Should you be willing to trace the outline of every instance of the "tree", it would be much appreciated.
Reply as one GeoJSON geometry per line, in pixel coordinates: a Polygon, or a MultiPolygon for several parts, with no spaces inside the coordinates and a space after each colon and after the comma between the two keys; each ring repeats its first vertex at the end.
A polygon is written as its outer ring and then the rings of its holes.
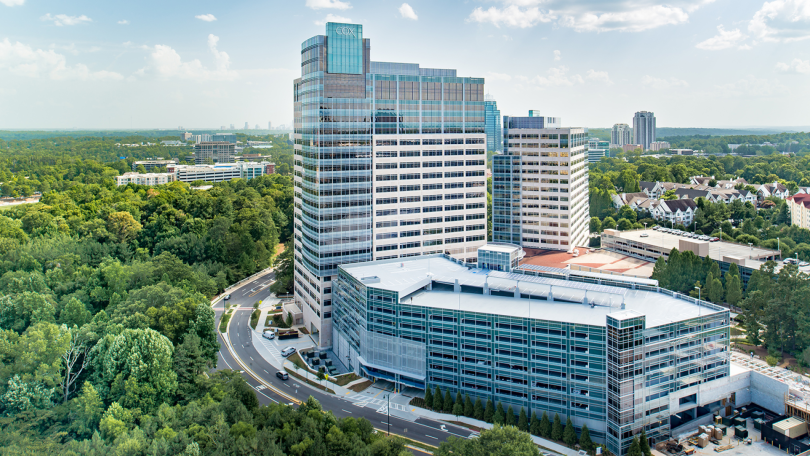
{"type": "Polygon", "coordinates": [[[512,405],[510,405],[505,415],[505,424],[509,426],[514,426],[515,424],[515,414],[512,405]]]}
{"type": "Polygon", "coordinates": [[[495,412],[495,408],[491,399],[488,399],[484,413],[484,421],[490,423],[492,423],[494,418],[495,412]]]}
{"type": "Polygon", "coordinates": [[[667,272],[667,265],[666,261],[663,256],[659,256],[656,261],[654,267],[651,277],[651,279],[658,280],[660,288],[661,287],[667,288],[667,281],[668,277],[667,272]]]}
{"type": "Polygon", "coordinates": [[[276,281],[270,286],[270,291],[276,294],[276,295],[288,293],[292,291],[294,277],[294,258],[293,256],[294,248],[289,244],[278,256],[275,261],[274,265],[276,273],[276,281]]]}
{"type": "Polygon", "coordinates": [[[598,217],[591,217],[589,227],[589,231],[592,233],[597,233],[601,232],[602,228],[602,223],[599,219],[598,217]]]}
{"type": "Polygon", "coordinates": [[[602,229],[616,229],[616,221],[611,217],[606,217],[602,222],[602,229]]]}
{"type": "Polygon", "coordinates": [[[536,411],[533,411],[530,423],[530,432],[532,435],[539,436],[541,435],[540,430],[540,421],[537,416],[536,411]]]}
{"type": "Polygon", "coordinates": [[[168,338],[151,329],[124,329],[118,336],[107,335],[90,351],[97,374],[95,383],[101,383],[109,392],[109,399],[120,402],[128,408],[139,408],[144,412],[150,412],[163,402],[170,402],[177,387],[177,375],[172,368],[173,348],[168,338]]]}
{"type": "Polygon", "coordinates": [[[568,416],[565,427],[563,431],[563,441],[567,446],[573,447],[577,442],[577,438],[576,433],[571,420],[568,416]]]}
{"type": "Polygon", "coordinates": [[[440,386],[436,386],[435,392],[433,396],[433,402],[432,406],[433,410],[437,412],[441,412],[443,408],[443,396],[439,387],[440,386]]]}
{"type": "Polygon", "coordinates": [[[723,298],[723,285],[719,278],[714,278],[709,285],[709,300],[713,302],[718,303],[722,302],[723,298]]]}
{"type": "Polygon", "coordinates": [[[732,276],[728,279],[727,286],[726,299],[729,305],[734,306],[738,305],[742,298],[741,286],[740,281],[740,277],[735,275],[736,276],[732,276]]]}
{"type": "Polygon", "coordinates": [[[127,243],[135,239],[142,229],[142,225],[137,221],[133,217],[130,213],[121,211],[122,212],[112,212],[107,218],[107,231],[114,235],[117,238],[118,242],[127,243]]]}
{"type": "Polygon", "coordinates": [[[563,437],[563,427],[559,415],[555,413],[555,415],[552,426],[551,431],[551,439],[557,441],[561,441],[563,437]]]}
{"type": "Polygon", "coordinates": [[[590,436],[588,428],[586,424],[583,424],[580,435],[579,439],[579,443],[582,448],[588,452],[594,451],[595,446],[590,436]]]}
{"type": "Polygon", "coordinates": [[[464,406],[464,416],[471,418],[473,418],[475,410],[474,405],[469,395],[465,395],[464,406]]]}
{"type": "Polygon", "coordinates": [[[75,389],[74,385],[76,381],[83,372],[89,361],[86,355],[87,347],[79,340],[78,331],[71,335],[70,344],[62,355],[62,359],[64,363],[64,372],[60,386],[63,397],[63,403],[66,403],[75,389]]]}
{"type": "Polygon", "coordinates": [[[495,425],[492,429],[482,430],[478,437],[471,439],[463,439],[451,437],[440,445],[438,449],[434,451],[434,455],[439,456],[464,455],[469,456],[540,456],[539,448],[534,444],[529,434],[521,431],[515,427],[495,425]]]}
{"type": "Polygon", "coordinates": [[[464,415],[464,407],[462,401],[458,401],[453,405],[453,409],[452,412],[457,418],[460,416],[464,415]]]}
{"type": "Polygon", "coordinates": [[[32,292],[27,291],[11,296],[4,296],[0,297],[0,329],[11,329],[21,334],[30,326],[39,322],[54,322],[55,307],[50,296],[32,292]]]}
{"type": "Polygon", "coordinates": [[[632,229],[632,222],[624,218],[620,218],[616,227],[620,230],[624,231],[632,229]]]}
{"type": "Polygon", "coordinates": [[[638,438],[634,437],[628,451],[627,456],[643,456],[643,454],[640,448],[640,444],[638,438]]]}
{"type": "Polygon", "coordinates": [[[525,410],[523,406],[521,408],[517,425],[520,430],[525,432],[529,432],[529,427],[528,418],[525,410]]]}
{"type": "Polygon", "coordinates": [[[551,432],[552,426],[546,411],[544,411],[539,425],[539,435],[542,437],[547,439],[551,438],[551,432]]]}
{"type": "Polygon", "coordinates": [[[464,405],[463,398],[461,395],[460,390],[458,390],[454,402],[454,404],[460,404],[462,407],[462,411],[464,405]]]}
{"type": "Polygon", "coordinates": [[[445,391],[445,393],[444,400],[442,410],[446,413],[452,413],[454,402],[449,390],[449,389],[445,391]]]}
{"type": "Polygon", "coordinates": [[[493,417],[493,423],[498,424],[504,424],[505,416],[505,411],[501,402],[498,402],[496,409],[495,415],[493,417]]]}
{"type": "Polygon", "coordinates": [[[83,384],[81,392],[74,402],[72,408],[75,412],[77,418],[74,422],[77,434],[81,437],[89,437],[98,426],[99,422],[104,411],[103,402],[98,392],[88,380],[83,384]]]}
{"type": "Polygon", "coordinates": [[[643,427],[639,437],[639,446],[641,451],[644,456],[652,456],[651,450],[648,439],[645,432],[643,427]]]}
{"type": "Polygon", "coordinates": [[[0,398],[0,404],[7,414],[12,415],[30,410],[49,408],[53,406],[52,398],[56,392],[54,388],[46,388],[40,381],[32,381],[26,382],[22,380],[19,375],[15,375],[8,381],[6,391],[0,398]]]}
{"type": "Polygon", "coordinates": [[[87,309],[85,305],[76,298],[71,298],[62,310],[59,317],[60,322],[65,324],[69,327],[76,326],[80,328],[92,319],[92,314],[87,309]]]}
{"type": "Polygon", "coordinates": [[[203,380],[202,376],[208,371],[209,364],[207,360],[204,356],[200,347],[200,339],[195,333],[188,333],[181,344],[176,347],[174,359],[174,370],[177,374],[177,393],[179,401],[190,400],[197,397],[200,390],[200,385],[203,380]]]}
{"type": "Polygon", "coordinates": [[[424,396],[425,406],[427,408],[432,408],[433,406],[433,395],[429,385],[426,385],[424,396]]]}
{"type": "Polygon", "coordinates": [[[478,420],[485,421],[486,421],[484,417],[484,406],[483,408],[482,402],[480,398],[477,398],[474,405],[474,410],[473,417],[478,420]]]}

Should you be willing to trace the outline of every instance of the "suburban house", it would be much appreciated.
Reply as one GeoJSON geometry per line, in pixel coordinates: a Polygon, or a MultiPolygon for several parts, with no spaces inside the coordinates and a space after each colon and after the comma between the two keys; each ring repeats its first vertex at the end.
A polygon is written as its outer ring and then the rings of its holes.
{"type": "Polygon", "coordinates": [[[639,184],[641,191],[651,198],[659,198],[663,192],[660,187],[658,182],[652,182],[640,181],[639,184]]]}
{"type": "Polygon", "coordinates": [[[739,184],[746,185],[749,183],[743,178],[738,178],[733,180],[721,180],[717,181],[716,187],[721,188],[728,189],[732,189],[739,184]]]}
{"type": "Polygon", "coordinates": [[[618,193],[611,195],[611,197],[613,204],[616,209],[619,209],[623,206],[631,206],[635,199],[643,199],[645,200],[650,198],[646,193],[642,192],[635,192],[633,193],[618,193]]]}
{"type": "Polygon", "coordinates": [[[766,184],[760,185],[757,189],[757,194],[760,199],[764,199],[772,196],[777,198],[784,199],[789,196],[789,191],[785,186],[777,182],[772,183],[774,184],[766,184]]]}
{"type": "Polygon", "coordinates": [[[697,205],[692,199],[677,199],[675,200],[663,200],[655,207],[651,211],[651,216],[655,219],[661,221],[668,221],[673,224],[688,225],[692,223],[697,205]]]}

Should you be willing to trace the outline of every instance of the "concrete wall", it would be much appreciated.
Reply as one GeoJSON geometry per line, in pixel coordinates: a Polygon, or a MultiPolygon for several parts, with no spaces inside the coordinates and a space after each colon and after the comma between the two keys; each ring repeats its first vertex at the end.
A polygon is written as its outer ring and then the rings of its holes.
{"type": "MultiPolygon", "coordinates": [[[[701,407],[723,399],[730,399],[732,393],[736,393],[735,404],[726,403],[735,407],[751,403],[750,384],[752,371],[748,370],[738,369],[732,367],[730,376],[687,388],[676,392],[669,395],[670,403],[670,412],[671,414],[696,407],[694,403],[688,403],[683,405],[679,405],[679,399],[693,394],[697,394],[697,402],[701,407]]],[[[723,408],[722,406],[711,412],[720,411],[722,415],[723,408]]]]}
{"type": "Polygon", "coordinates": [[[784,400],[789,388],[787,384],[757,372],[751,370],[751,402],[777,413],[784,414],[785,410],[784,400]]]}

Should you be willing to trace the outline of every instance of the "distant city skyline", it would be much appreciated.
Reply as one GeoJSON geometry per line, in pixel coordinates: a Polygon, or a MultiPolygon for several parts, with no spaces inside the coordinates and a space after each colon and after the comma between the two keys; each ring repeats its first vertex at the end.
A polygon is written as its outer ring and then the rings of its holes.
{"type": "Polygon", "coordinates": [[[560,114],[570,126],[608,128],[617,123],[631,123],[634,112],[645,109],[655,112],[659,127],[740,128],[810,126],[810,114],[802,108],[810,102],[810,11],[807,0],[675,0],[663,3],[653,0],[489,0],[433,2],[414,0],[406,4],[363,0],[300,0],[292,2],[238,1],[222,5],[179,0],[168,5],[149,0],[134,4],[67,4],[53,0],[0,0],[0,104],[0,129],[151,129],[182,125],[229,125],[235,119],[255,119],[251,124],[288,125],[293,112],[288,82],[300,71],[300,56],[293,49],[305,38],[321,32],[327,19],[365,24],[367,33],[378,37],[372,50],[379,60],[417,61],[427,67],[448,67],[486,79],[485,90],[493,95],[503,116],[521,114],[525,105],[538,106],[560,114]],[[283,18],[264,28],[267,17],[283,18]],[[453,52],[432,45],[444,42],[453,52]],[[581,109],[586,102],[600,109],[581,109]]]}

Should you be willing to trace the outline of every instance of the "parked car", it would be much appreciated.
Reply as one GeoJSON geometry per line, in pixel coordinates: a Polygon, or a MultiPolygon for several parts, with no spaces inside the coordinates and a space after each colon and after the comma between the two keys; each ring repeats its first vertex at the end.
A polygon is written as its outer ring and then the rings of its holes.
{"type": "Polygon", "coordinates": [[[810,263],[803,261],[802,260],[799,264],[800,267],[809,266],[810,264],[810,263]]]}
{"type": "Polygon", "coordinates": [[[720,238],[718,237],[714,237],[709,241],[714,242],[720,241],[720,238]]]}
{"type": "Polygon", "coordinates": [[[641,232],[640,237],[649,237],[649,234],[647,233],[642,233],[641,232]]]}
{"type": "Polygon", "coordinates": [[[288,346],[289,347],[285,347],[281,352],[281,355],[286,358],[296,352],[296,350],[294,347],[288,346]]]}
{"type": "Polygon", "coordinates": [[[276,376],[280,379],[285,381],[289,379],[289,377],[288,373],[281,371],[277,371],[276,374],[276,376]]]}
{"type": "Polygon", "coordinates": [[[262,337],[271,340],[275,339],[275,332],[272,330],[268,330],[263,332],[262,337]]]}
{"type": "Polygon", "coordinates": [[[224,299],[225,301],[226,299],[226,301],[231,299],[231,295],[229,294],[225,296],[224,299]]]}

